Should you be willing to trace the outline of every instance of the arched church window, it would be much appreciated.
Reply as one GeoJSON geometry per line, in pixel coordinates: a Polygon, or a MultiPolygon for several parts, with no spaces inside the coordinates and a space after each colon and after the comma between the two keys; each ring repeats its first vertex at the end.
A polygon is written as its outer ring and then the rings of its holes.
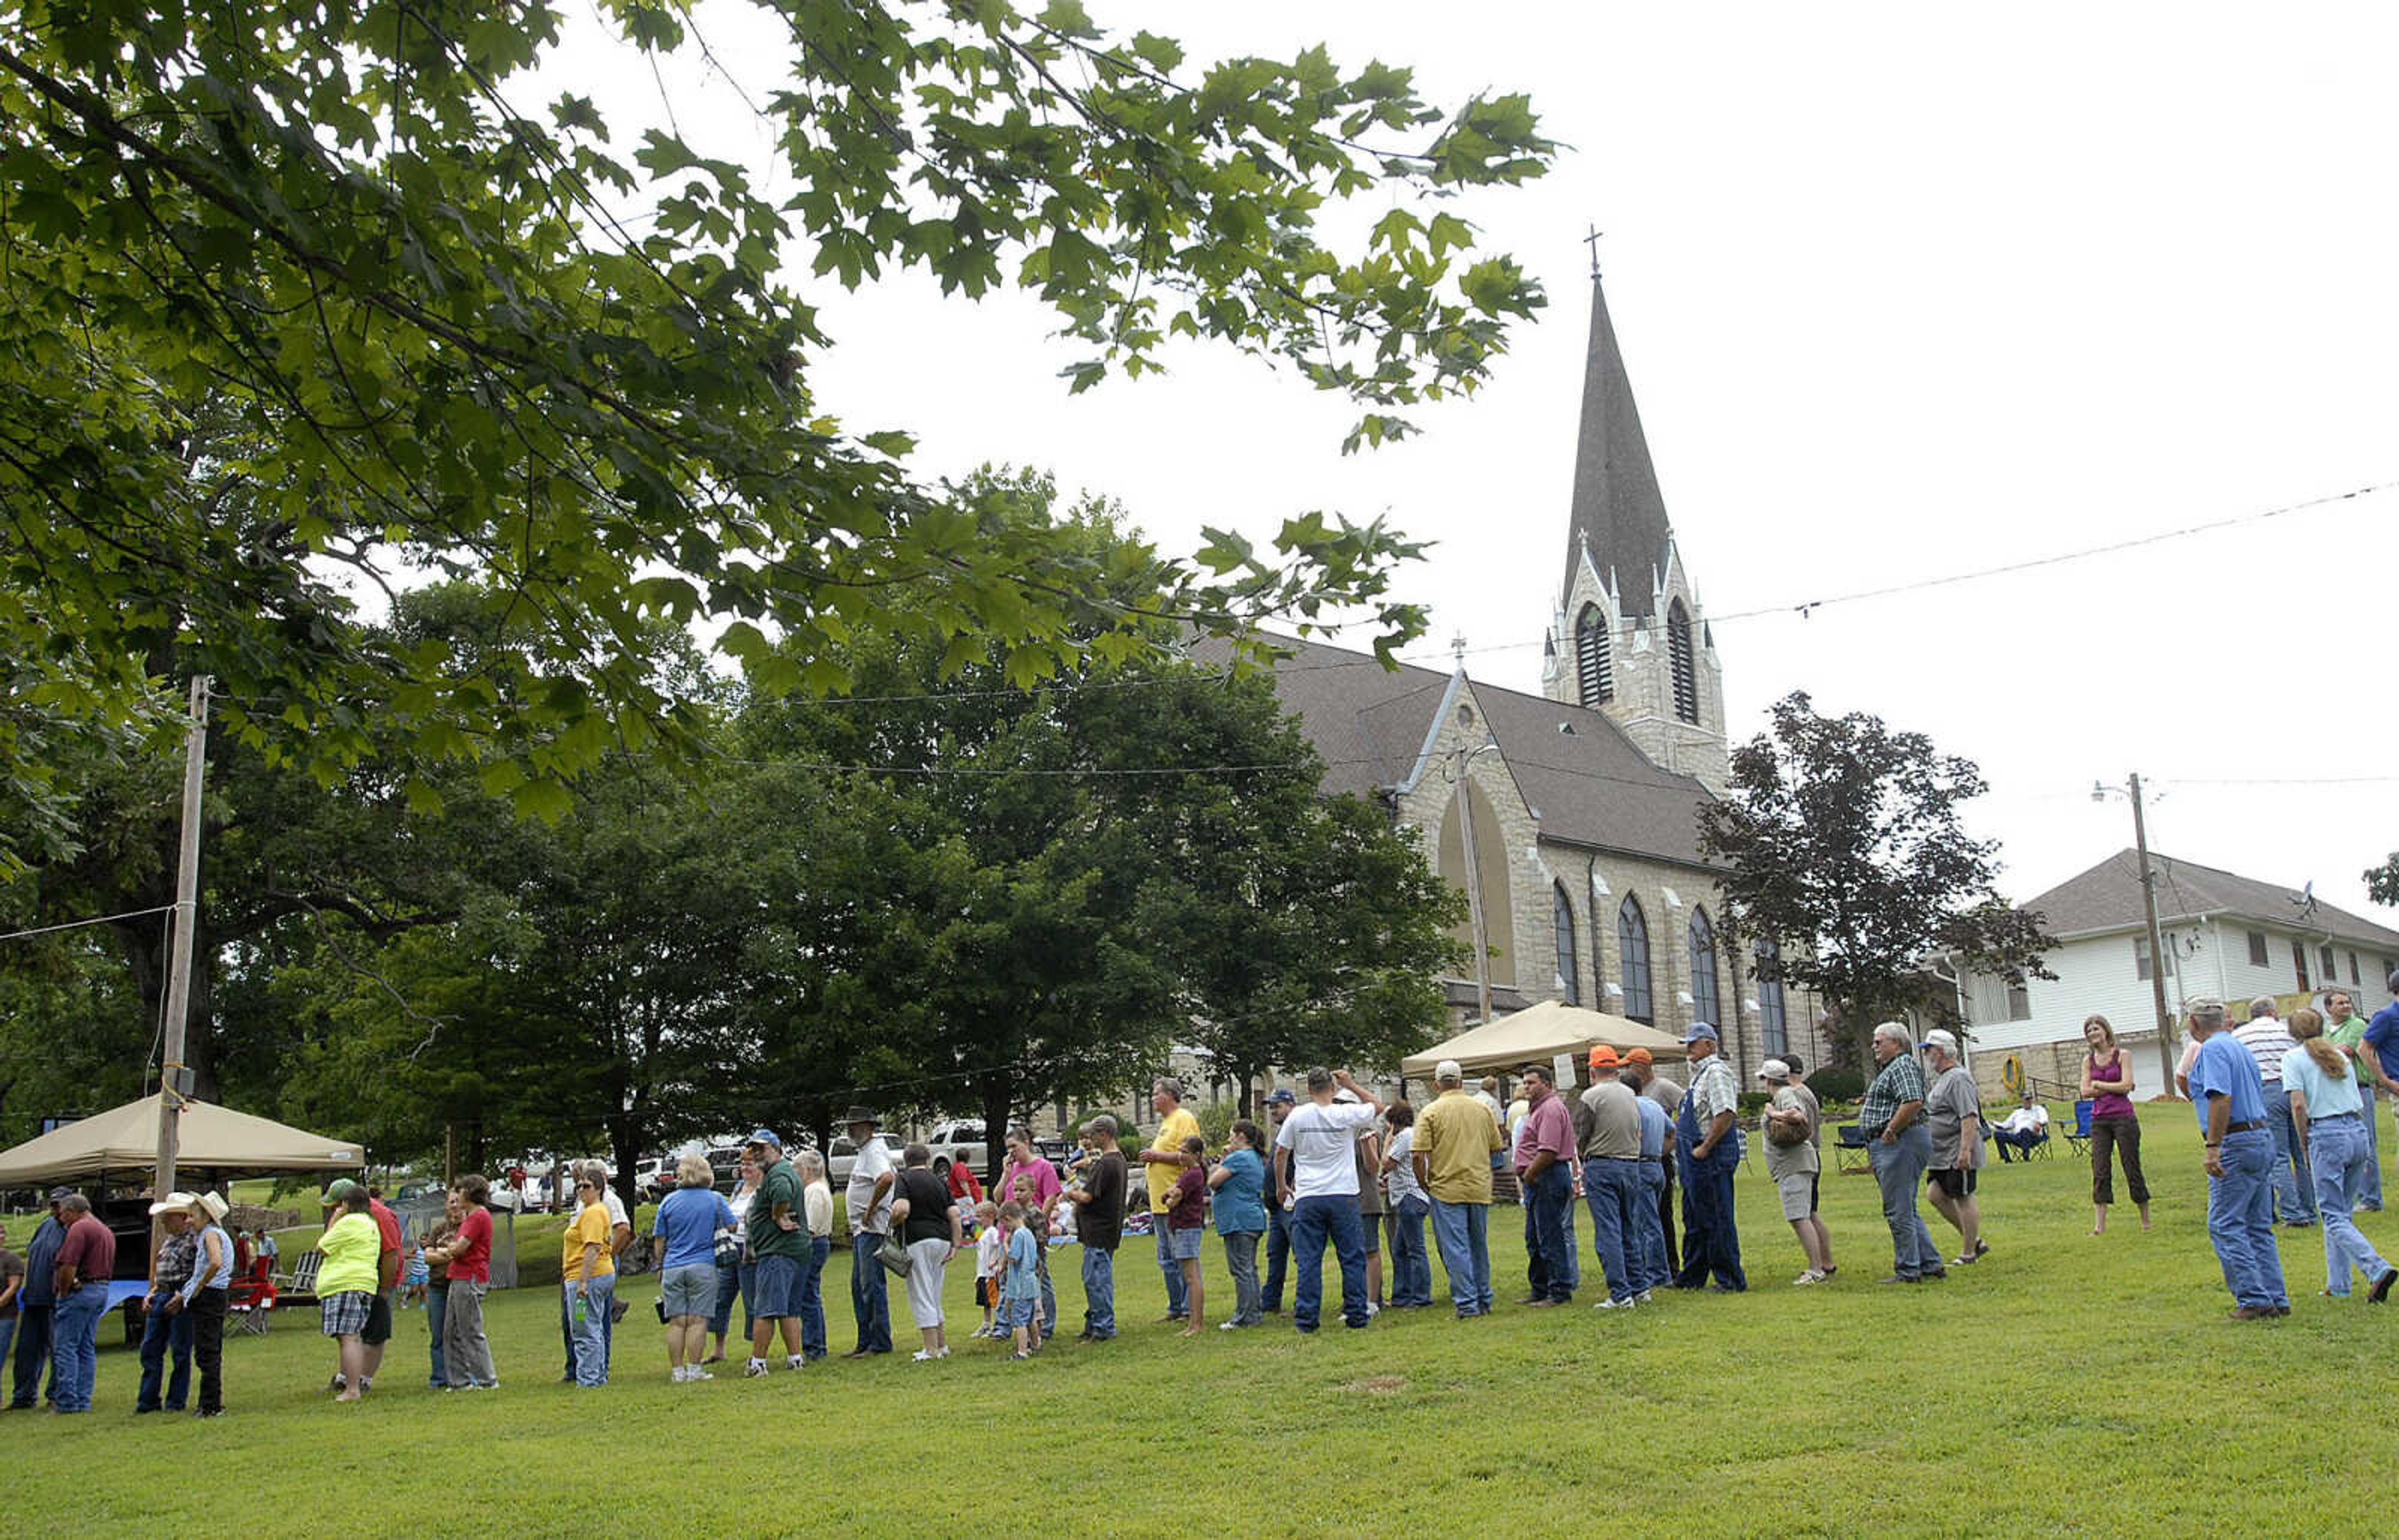
{"type": "Polygon", "coordinates": [[[1608,620],[1597,605],[1586,605],[1579,615],[1574,633],[1579,704],[1594,709],[1613,699],[1614,692],[1608,620]]]}
{"type": "Polygon", "coordinates": [[[1695,1020],[1717,1026],[1721,1031],[1715,944],[1711,925],[1703,910],[1694,907],[1688,927],[1689,971],[1695,1020]]]}
{"type": "Polygon", "coordinates": [[[1570,902],[1563,885],[1553,885],[1553,913],[1557,976],[1561,981],[1563,1002],[1567,1005],[1580,1005],[1575,923],[1570,902]]]}
{"type": "Polygon", "coordinates": [[[1675,716],[1682,721],[1696,724],[1700,720],[1694,648],[1689,615],[1679,598],[1672,602],[1667,620],[1669,651],[1675,716]]]}
{"type": "Polygon", "coordinates": [[[1653,1021],[1649,944],[1643,912],[1635,898],[1628,893],[1619,909],[1618,926],[1625,1016],[1647,1024],[1653,1021]]]}
{"type": "Polygon", "coordinates": [[[1758,966],[1757,993],[1761,1026],[1760,1049],[1767,1057],[1779,1057],[1788,1047],[1784,986],[1780,977],[1767,977],[1767,966],[1779,958],[1779,947],[1772,940],[1761,939],[1755,945],[1755,955],[1758,966]]]}

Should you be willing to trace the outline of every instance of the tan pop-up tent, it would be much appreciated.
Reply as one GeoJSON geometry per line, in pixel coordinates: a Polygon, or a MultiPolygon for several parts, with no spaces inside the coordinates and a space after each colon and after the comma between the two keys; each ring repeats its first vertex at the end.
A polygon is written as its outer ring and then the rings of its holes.
{"type": "MultiPolygon", "coordinates": [[[[364,1164],[362,1147],[219,1106],[186,1100],[180,1115],[178,1164],[182,1169],[225,1175],[271,1172],[355,1170],[364,1164]]],[[[117,1172],[147,1171],[156,1161],[160,1098],[154,1095],[72,1123],[0,1154],[0,1187],[36,1186],[117,1172]]]]}
{"type": "Polygon", "coordinates": [[[1681,1061],[1687,1056],[1678,1037],[1624,1018],[1552,1001],[1486,1022],[1447,1041],[1407,1057],[1401,1065],[1403,1078],[1430,1081],[1436,1066],[1443,1060],[1456,1060],[1468,1074],[1511,1071],[1526,1062],[1548,1064],[1563,1054],[1580,1065],[1594,1044],[1606,1043],[1621,1051],[1635,1047],[1647,1048],[1657,1061],[1681,1061]]]}

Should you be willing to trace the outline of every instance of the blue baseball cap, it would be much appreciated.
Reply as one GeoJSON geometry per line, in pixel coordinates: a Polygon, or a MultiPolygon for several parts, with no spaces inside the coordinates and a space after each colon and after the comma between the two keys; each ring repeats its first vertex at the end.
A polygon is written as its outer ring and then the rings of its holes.
{"type": "Polygon", "coordinates": [[[753,1129],[747,1141],[749,1143],[768,1146],[780,1150],[783,1146],[778,1136],[766,1128],[762,1128],[753,1129]]]}
{"type": "Polygon", "coordinates": [[[1694,1022],[1680,1040],[1687,1046],[1697,1041],[1719,1042],[1719,1036],[1715,1029],[1710,1024],[1703,1022],[1694,1022]]]}
{"type": "Polygon", "coordinates": [[[1267,1104],[1295,1104],[1295,1095],[1289,1088],[1277,1088],[1267,1097],[1267,1104]]]}

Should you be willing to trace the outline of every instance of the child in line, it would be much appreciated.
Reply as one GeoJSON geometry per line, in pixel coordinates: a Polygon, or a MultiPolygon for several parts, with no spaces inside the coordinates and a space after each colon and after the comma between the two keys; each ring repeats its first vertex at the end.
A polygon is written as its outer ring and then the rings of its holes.
{"type": "Polygon", "coordinates": [[[1185,1138],[1182,1147],[1186,1162],[1169,1195],[1170,1211],[1163,1217],[1168,1226],[1171,1253],[1179,1264],[1185,1286],[1188,1315],[1183,1337],[1198,1336],[1205,1321],[1201,1289],[1201,1244],[1204,1238],[1206,1175],[1203,1141],[1197,1135],[1185,1138]]]}
{"type": "Polygon", "coordinates": [[[1000,1223],[1007,1236],[1005,1274],[1002,1290],[1001,1322],[1010,1331],[1014,1346],[1011,1358],[1016,1360],[1029,1359],[1039,1346],[1038,1282],[1037,1268],[1039,1242],[1027,1225],[1023,1206],[1012,1200],[999,1209],[1000,1223]]]}
{"type": "Polygon", "coordinates": [[[975,1214],[980,1229],[977,1240],[977,1261],[975,1289],[976,1303],[983,1308],[983,1324],[971,1334],[978,1338],[997,1339],[1006,1335],[996,1323],[996,1309],[999,1305],[1005,1263],[1005,1238],[997,1223],[998,1206],[986,1199],[976,1206],[975,1214]]]}
{"type": "Polygon", "coordinates": [[[409,1255],[403,1280],[401,1308],[427,1308],[429,1281],[429,1264],[421,1240],[414,1244],[409,1255]]]}

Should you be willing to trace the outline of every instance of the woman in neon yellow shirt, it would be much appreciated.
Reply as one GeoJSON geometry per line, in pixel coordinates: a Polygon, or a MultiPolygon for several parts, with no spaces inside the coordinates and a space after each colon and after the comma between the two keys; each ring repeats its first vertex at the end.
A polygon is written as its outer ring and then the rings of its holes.
{"type": "Polygon", "coordinates": [[[327,1206],[340,1209],[317,1243],[323,1256],[316,1286],[320,1301],[321,1332],[337,1341],[340,1392],[336,1401],[357,1401],[362,1397],[367,1354],[361,1335],[379,1284],[380,1231],[371,1212],[368,1190],[346,1178],[332,1184],[323,1196],[327,1206]]]}
{"type": "Polygon", "coordinates": [[[591,1387],[607,1384],[608,1364],[604,1332],[613,1292],[615,1268],[610,1246],[612,1227],[599,1183],[590,1180],[577,1180],[575,1195],[582,1205],[562,1239],[562,1283],[575,1346],[575,1376],[577,1386],[591,1387]]]}

